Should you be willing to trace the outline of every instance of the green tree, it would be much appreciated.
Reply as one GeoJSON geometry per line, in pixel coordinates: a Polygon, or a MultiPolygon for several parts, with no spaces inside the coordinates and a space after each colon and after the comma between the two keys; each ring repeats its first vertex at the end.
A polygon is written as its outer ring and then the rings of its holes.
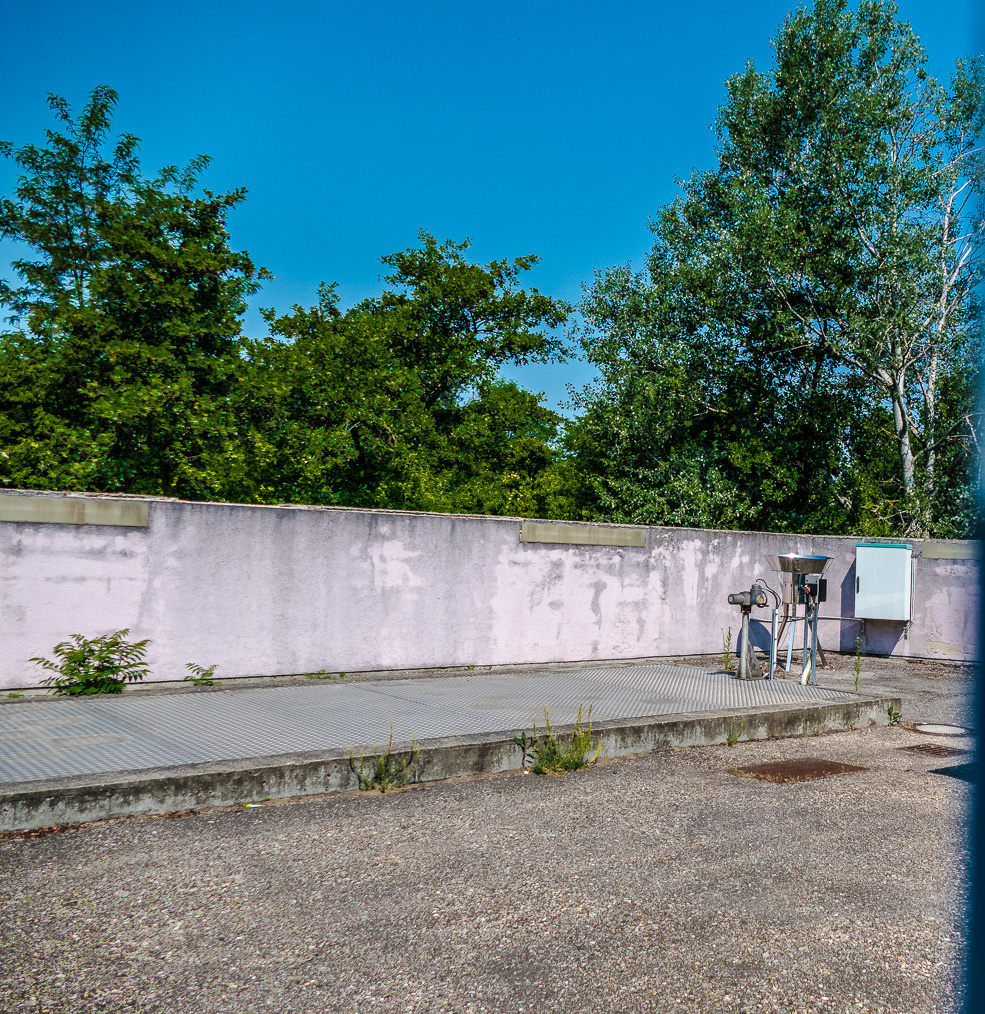
{"type": "Polygon", "coordinates": [[[395,269],[384,279],[395,287],[357,306],[356,313],[367,313],[385,323],[394,355],[420,377],[425,407],[454,406],[467,391],[494,378],[501,365],[559,361],[564,358],[563,343],[553,331],[566,321],[571,307],[532,288],[529,292],[518,287],[519,276],[539,263],[535,255],[480,264],[472,263],[464,255],[471,246],[471,241],[439,243],[423,229],[418,235],[422,245],[380,258],[383,264],[395,269]]]}
{"type": "Polygon", "coordinates": [[[843,0],[820,0],[813,9],[798,8],[778,30],[773,72],[762,75],[751,65],[727,82],[728,99],[719,114],[719,165],[688,180],[681,196],[651,223],[657,240],[643,275],[618,269],[599,275],[585,303],[586,318],[597,329],[585,349],[599,367],[603,382],[581,398],[595,443],[621,447],[594,487],[595,508],[753,527],[959,533],[968,526],[967,471],[975,435],[970,393],[975,364],[973,288],[982,272],[976,245],[982,234],[982,71],[980,62],[959,61],[949,88],[926,75],[921,43],[888,2],[863,2],[853,12],[843,0]]]}
{"type": "Polygon", "coordinates": [[[21,170],[14,197],[0,199],[0,237],[20,241],[34,254],[34,259],[16,259],[11,265],[23,284],[13,285],[0,279],[0,305],[6,306],[13,319],[31,318],[31,331],[43,333],[47,322],[68,307],[80,309],[86,305],[92,273],[112,255],[99,227],[100,208],[127,193],[139,179],[138,140],[133,135],[123,134],[109,152],[111,116],[118,95],[106,85],[93,90],[83,111],[74,120],[67,100],[49,93],[48,104],[65,131],[47,130],[47,146],[26,145],[15,149],[11,142],[0,140],[0,156],[12,159],[21,170]]]}
{"type": "Polygon", "coordinates": [[[261,276],[246,254],[231,251],[225,222],[229,212],[245,198],[245,192],[192,194],[209,159],[199,156],[184,171],[168,166],[152,180],[140,176],[136,137],[124,135],[106,156],[116,93],[101,86],[75,120],[64,100],[52,95],[48,101],[66,132],[48,131],[47,147],[0,148],[22,171],[14,198],[0,202],[0,232],[25,244],[32,255],[12,264],[22,283],[0,288],[0,299],[18,328],[0,341],[0,481],[17,486],[133,492],[207,498],[220,490],[238,430],[228,401],[240,366],[240,317],[261,276]]]}
{"type": "Polygon", "coordinates": [[[455,421],[434,452],[432,470],[441,480],[445,510],[464,513],[551,518],[567,518],[572,511],[570,466],[558,450],[564,419],[541,404],[542,395],[526,391],[509,381],[495,380],[482,383],[472,398],[462,404],[455,414],[455,421]]]}
{"type": "Polygon", "coordinates": [[[418,377],[393,355],[385,328],[366,313],[339,311],[334,283],[320,287],[319,302],[311,308],[294,307],[291,313],[280,315],[266,311],[271,337],[247,342],[234,404],[241,429],[237,454],[230,458],[224,496],[246,502],[285,502],[357,506],[376,506],[381,484],[403,472],[429,422],[418,377]]]}
{"type": "Polygon", "coordinates": [[[242,500],[302,502],[424,510],[509,513],[541,503],[560,510],[562,499],[556,480],[541,475],[559,456],[550,444],[556,437],[558,417],[541,406],[537,397],[495,380],[503,364],[558,360],[565,352],[555,330],[566,320],[569,308],[562,302],[518,286],[519,277],[536,263],[536,256],[476,264],[466,258],[470,243],[440,243],[423,231],[420,246],[381,258],[391,269],[384,292],[343,312],[338,306],[334,285],[322,287],[318,305],[282,315],[266,311],[272,338],[248,343],[236,413],[243,422],[241,452],[230,475],[230,495],[242,500]]]}

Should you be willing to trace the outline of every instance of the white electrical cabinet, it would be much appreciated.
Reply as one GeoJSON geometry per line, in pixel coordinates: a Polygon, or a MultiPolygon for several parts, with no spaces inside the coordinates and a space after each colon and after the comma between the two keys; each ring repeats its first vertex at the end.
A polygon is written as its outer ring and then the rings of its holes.
{"type": "Polygon", "coordinates": [[[855,614],[857,618],[908,621],[911,615],[912,545],[869,543],[856,545],[856,567],[855,614]]]}

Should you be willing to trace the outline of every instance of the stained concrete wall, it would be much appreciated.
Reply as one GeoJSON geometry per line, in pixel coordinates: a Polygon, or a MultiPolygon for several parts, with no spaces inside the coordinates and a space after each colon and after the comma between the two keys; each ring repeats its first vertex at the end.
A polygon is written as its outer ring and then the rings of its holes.
{"type": "MultiPolygon", "coordinates": [[[[133,638],[150,638],[154,679],[182,678],[186,662],[218,666],[219,676],[235,676],[629,658],[721,651],[722,627],[738,628],[738,612],[725,597],[761,576],[776,586],[763,557],[768,553],[802,552],[832,555],[825,614],[853,616],[855,539],[651,527],[644,548],[520,543],[518,519],[321,508],[253,506],[150,500],[147,527],[0,521],[0,687],[36,685],[44,674],[28,660],[76,631],[87,636],[128,627],[133,638]]],[[[915,567],[913,622],[905,636],[903,623],[867,622],[862,650],[917,657],[967,659],[975,656],[979,565],[974,561],[918,558],[915,567]]],[[[860,624],[849,620],[822,622],[822,644],[852,651],[860,624]]],[[[769,629],[757,623],[753,639],[762,642],[769,629]]]]}

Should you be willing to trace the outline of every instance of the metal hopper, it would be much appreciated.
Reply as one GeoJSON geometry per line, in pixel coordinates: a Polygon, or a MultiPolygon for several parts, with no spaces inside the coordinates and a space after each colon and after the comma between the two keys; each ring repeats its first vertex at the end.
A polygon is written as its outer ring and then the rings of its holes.
{"type": "MultiPolygon", "coordinates": [[[[784,605],[792,605],[798,601],[796,590],[797,583],[794,579],[794,575],[815,575],[819,577],[824,574],[833,559],[827,556],[791,553],[782,555],[767,555],[766,558],[772,570],[781,575],[781,599],[784,605]]],[[[811,584],[817,584],[816,579],[811,584]]]]}
{"type": "MultiPolygon", "coordinates": [[[[791,553],[780,555],[767,555],[766,558],[772,570],[780,575],[781,595],[783,606],[783,617],[779,634],[774,636],[771,667],[775,666],[776,643],[782,638],[786,626],[791,625],[790,638],[787,655],[787,670],[789,670],[793,641],[793,625],[796,621],[797,603],[804,603],[804,638],[803,655],[804,663],[802,682],[815,682],[816,655],[820,648],[817,635],[818,606],[826,597],[825,581],[820,580],[832,561],[831,557],[820,555],[791,553]]],[[[821,649],[822,663],[825,655],[821,649]]]]}

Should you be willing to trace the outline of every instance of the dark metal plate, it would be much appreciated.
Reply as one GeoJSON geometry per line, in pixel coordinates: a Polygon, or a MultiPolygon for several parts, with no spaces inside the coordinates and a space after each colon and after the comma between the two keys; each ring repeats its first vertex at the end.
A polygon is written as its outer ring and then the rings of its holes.
{"type": "Polygon", "coordinates": [[[866,768],[844,763],[815,758],[797,758],[788,760],[731,768],[731,773],[741,777],[749,777],[775,783],[799,782],[841,774],[867,770],[866,768]]]}
{"type": "Polygon", "coordinates": [[[936,757],[948,757],[955,756],[967,753],[968,751],[935,743],[922,743],[914,745],[898,748],[902,751],[920,755],[936,757]]]}

